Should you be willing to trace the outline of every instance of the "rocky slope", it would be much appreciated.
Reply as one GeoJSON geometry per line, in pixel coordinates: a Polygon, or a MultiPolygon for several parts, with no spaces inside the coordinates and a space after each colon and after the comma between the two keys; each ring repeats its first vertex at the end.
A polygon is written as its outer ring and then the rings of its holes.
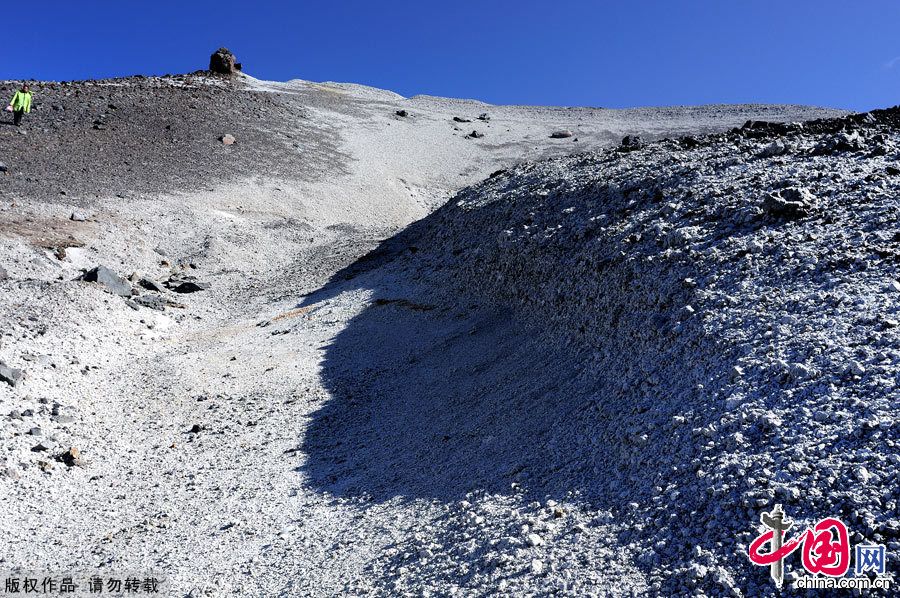
{"type": "Polygon", "coordinates": [[[838,511],[867,539],[896,543],[895,438],[891,408],[896,353],[894,235],[897,140],[893,112],[797,125],[755,124],[733,131],[747,120],[798,121],[840,115],[839,111],[787,106],[742,106],[624,110],[510,107],[428,97],[406,98],[360,86],[195,76],[38,85],[36,108],[22,129],[0,125],[0,248],[0,362],[23,373],[0,385],[2,533],[8,544],[0,568],[52,572],[158,572],[171,595],[495,594],[757,594],[771,591],[764,573],[739,556],[763,509],[777,499],[799,520],[838,511]]]}
{"type": "MultiPolygon", "coordinates": [[[[379,250],[399,280],[414,280],[420,291],[406,303],[464,315],[474,302],[500,311],[493,325],[504,327],[501,337],[474,326],[469,335],[489,334],[503,344],[502,359],[483,363],[478,341],[442,338],[442,343],[469,345],[469,361],[446,360],[412,347],[417,372],[400,378],[404,383],[450,379],[443,396],[432,393],[412,423],[367,422],[382,405],[329,405],[308,437],[325,439],[349,425],[354,437],[372,437],[369,451],[343,450],[347,469],[375,468],[384,473],[397,445],[416,456],[445,431],[437,472],[423,471],[404,459],[394,466],[405,472],[391,492],[454,495],[471,486],[500,494],[522,494],[545,502],[521,523],[543,531],[531,550],[567,590],[590,593],[595,579],[580,577],[582,562],[601,563],[606,551],[587,530],[617,533],[618,548],[644,575],[646,590],[659,595],[762,595],[775,592],[767,571],[749,566],[746,552],[761,512],[781,502],[801,529],[830,514],[849,524],[852,542],[883,543],[896,552],[898,542],[896,386],[900,358],[898,192],[900,188],[900,108],[861,116],[789,126],[752,123],[726,134],[676,139],[521,165],[471,188],[379,250]],[[583,523],[584,512],[604,514],[583,523]],[[508,340],[509,329],[528,330],[508,340]]],[[[342,371],[351,352],[382,345],[362,315],[339,336],[332,361],[342,371]],[[365,328],[367,340],[348,338],[354,326],[365,328]]],[[[483,547],[486,567],[521,546],[514,536],[483,547]]],[[[365,397],[398,385],[384,377],[362,381],[365,397]]],[[[335,388],[354,397],[361,393],[335,375],[335,388]]],[[[391,298],[396,283],[393,278],[375,294],[391,298]]],[[[526,592],[531,583],[516,578],[513,593],[526,592]]]]}

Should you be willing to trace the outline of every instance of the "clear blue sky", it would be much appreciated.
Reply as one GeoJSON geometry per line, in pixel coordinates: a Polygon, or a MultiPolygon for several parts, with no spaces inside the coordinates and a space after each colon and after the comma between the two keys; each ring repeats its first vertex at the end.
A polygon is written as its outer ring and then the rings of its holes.
{"type": "Polygon", "coordinates": [[[219,46],[231,47],[250,75],[275,81],[293,78],[357,82],[394,90],[407,96],[419,93],[483,99],[492,103],[619,106],[753,102],[810,104],[863,110],[900,104],[900,0],[795,0],[699,0],[685,1],[459,0],[443,2],[395,0],[242,1],[214,0],[45,0],[40,2],[8,3],[4,8],[4,56],[0,63],[0,79],[29,78],[63,80],[128,75],[184,72],[207,67],[209,54],[219,46]]]}

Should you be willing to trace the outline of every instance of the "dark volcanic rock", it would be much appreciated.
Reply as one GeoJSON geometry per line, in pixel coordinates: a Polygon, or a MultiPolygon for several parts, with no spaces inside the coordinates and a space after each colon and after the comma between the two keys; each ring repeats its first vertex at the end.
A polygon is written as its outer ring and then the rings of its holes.
{"type": "Polygon", "coordinates": [[[626,135],[622,140],[619,150],[627,152],[636,150],[640,149],[644,146],[644,142],[640,136],[636,136],[626,135]]]}
{"type": "Polygon", "coordinates": [[[789,187],[770,194],[764,199],[762,207],[769,215],[778,218],[786,218],[790,219],[802,217],[807,214],[815,207],[816,201],[816,197],[807,189],[800,187],[789,187]]]}
{"type": "Polygon", "coordinates": [[[172,291],[179,293],[191,293],[206,290],[211,286],[209,283],[198,281],[189,276],[185,278],[174,278],[169,280],[164,284],[172,291]]]}
{"type": "Polygon", "coordinates": [[[4,362],[0,362],[0,381],[5,382],[14,388],[21,379],[23,375],[23,371],[19,369],[7,366],[4,362]]]}
{"type": "Polygon", "coordinates": [[[164,311],[168,301],[165,298],[158,295],[143,295],[134,298],[133,300],[135,304],[159,311],[164,311]]]}
{"type": "Polygon", "coordinates": [[[101,265],[94,268],[85,273],[81,278],[86,281],[101,284],[107,291],[120,296],[130,297],[132,293],[132,289],[128,282],[106,267],[101,265]]]}
{"type": "Polygon", "coordinates": [[[210,56],[209,70],[215,73],[220,74],[231,75],[241,70],[241,64],[236,62],[235,57],[229,49],[222,47],[215,52],[210,56]]]}
{"type": "Polygon", "coordinates": [[[83,465],[80,451],[75,447],[71,447],[70,449],[56,456],[56,460],[63,463],[68,467],[71,467],[83,465]]]}
{"type": "Polygon", "coordinates": [[[156,292],[163,292],[164,288],[161,284],[153,280],[146,277],[142,277],[138,279],[138,284],[145,289],[156,292]]]}
{"type": "Polygon", "coordinates": [[[410,114],[405,110],[401,109],[396,111],[395,114],[400,117],[406,117],[410,114]]]}
{"type": "Polygon", "coordinates": [[[471,122],[471,119],[456,116],[452,118],[454,122],[462,123],[466,123],[471,122]]]}
{"type": "Polygon", "coordinates": [[[856,131],[850,132],[841,132],[820,142],[813,150],[813,155],[826,155],[841,152],[851,152],[863,150],[866,146],[866,140],[856,131]]]}
{"type": "Polygon", "coordinates": [[[559,131],[555,131],[551,133],[550,138],[556,139],[560,139],[572,137],[575,134],[569,130],[561,130],[559,131]]]}

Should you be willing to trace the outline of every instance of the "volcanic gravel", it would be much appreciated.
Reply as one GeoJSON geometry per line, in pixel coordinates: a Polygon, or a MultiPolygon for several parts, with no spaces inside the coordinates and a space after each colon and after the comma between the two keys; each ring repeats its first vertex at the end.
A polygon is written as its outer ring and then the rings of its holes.
{"type": "MultiPolygon", "coordinates": [[[[146,197],[161,193],[188,192],[258,175],[283,178],[298,178],[314,164],[335,163],[335,135],[312,125],[304,108],[296,102],[286,102],[278,95],[249,89],[241,82],[200,72],[189,75],[33,84],[34,107],[18,129],[5,119],[0,125],[0,146],[8,168],[0,192],[4,198],[24,197],[86,205],[89,200],[114,196],[146,197]],[[218,140],[228,133],[236,137],[236,145],[227,147],[218,140]],[[298,161],[308,166],[298,169],[298,161]]],[[[16,87],[7,85],[0,92],[11,97],[16,87]]]]}
{"type": "MultiPolygon", "coordinates": [[[[506,345],[511,357],[521,355],[528,367],[507,370],[521,385],[519,399],[501,407],[516,410],[512,421],[543,418],[525,442],[540,449],[523,451],[513,443],[467,454],[467,470],[477,476],[479,459],[519,462],[504,478],[476,481],[493,489],[514,482],[538,499],[569,500],[609,514],[620,526],[619,542],[646,574],[648,592],[659,595],[775,595],[767,568],[750,567],[746,547],[757,534],[759,514],[781,502],[798,529],[831,515],[848,523],[852,542],[886,543],[890,554],[899,550],[897,392],[900,358],[900,135],[897,109],[794,125],[750,122],[725,134],[664,140],[630,151],[615,149],[521,165],[461,192],[453,201],[377,250],[369,259],[393,260],[396,276],[430,288],[416,300],[444,310],[469,303],[492,305],[542,339],[541,358],[529,356],[535,348],[506,345]],[[773,212],[771,200],[801,195],[808,200],[801,211],[773,212]],[[539,376],[545,392],[531,394],[526,385],[539,376]]],[[[496,404],[473,406],[467,428],[491,427],[496,404]]],[[[429,429],[450,429],[444,411],[427,407],[429,429]]],[[[572,528],[558,525],[552,531],[562,543],[572,528]]],[[[575,594],[590,588],[566,579],[575,594]]],[[[527,583],[518,579],[508,587],[525,591],[527,583]]]]}

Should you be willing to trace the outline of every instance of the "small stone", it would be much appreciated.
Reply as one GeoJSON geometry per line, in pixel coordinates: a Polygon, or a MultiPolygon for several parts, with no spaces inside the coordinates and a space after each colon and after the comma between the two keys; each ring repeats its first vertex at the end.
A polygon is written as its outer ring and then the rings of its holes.
{"type": "Polygon", "coordinates": [[[894,280],[892,280],[889,285],[890,289],[896,292],[900,292],[900,281],[894,280]]]}
{"type": "Polygon", "coordinates": [[[787,147],[782,140],[776,140],[770,144],[765,147],[760,153],[760,157],[771,157],[781,155],[787,152],[787,147]]]}
{"type": "Polygon", "coordinates": [[[841,132],[819,143],[813,150],[813,155],[821,155],[847,151],[859,151],[865,149],[866,143],[864,138],[860,136],[858,132],[854,131],[852,132],[841,132]]]}
{"type": "Polygon", "coordinates": [[[477,117],[479,121],[480,120],[485,122],[490,121],[490,116],[486,113],[482,113],[477,117]]]}
{"type": "Polygon", "coordinates": [[[789,219],[802,217],[810,212],[816,206],[817,198],[808,189],[801,187],[789,187],[770,194],[762,202],[762,208],[772,217],[789,219]]]}
{"type": "Polygon", "coordinates": [[[210,284],[205,282],[193,281],[179,281],[170,281],[167,285],[169,289],[177,293],[183,294],[201,291],[210,288],[210,284]]]}
{"type": "Polygon", "coordinates": [[[0,172],[7,172],[8,168],[7,167],[4,163],[0,162],[0,172]]]}
{"type": "Polygon", "coordinates": [[[9,386],[16,387],[23,376],[23,371],[19,369],[10,367],[0,360],[0,381],[6,382],[9,386]]]}
{"type": "Polygon", "coordinates": [[[4,471],[5,476],[11,479],[18,480],[21,476],[18,470],[17,470],[12,467],[7,467],[4,471]]]}
{"type": "Polygon", "coordinates": [[[164,297],[157,295],[140,295],[142,296],[135,297],[133,301],[136,306],[140,306],[159,311],[164,311],[166,306],[169,304],[168,300],[164,297]]]}
{"type": "Polygon", "coordinates": [[[454,122],[463,123],[473,122],[471,120],[471,119],[456,116],[452,118],[454,122]]]}
{"type": "Polygon", "coordinates": [[[191,433],[196,434],[202,431],[203,427],[199,424],[194,424],[190,430],[188,431],[191,433]]]}
{"type": "Polygon", "coordinates": [[[560,131],[555,131],[551,133],[550,138],[557,139],[569,138],[574,136],[574,133],[570,130],[558,130],[560,131]]]}
{"type": "Polygon", "coordinates": [[[78,211],[73,211],[70,216],[70,220],[77,222],[83,222],[88,220],[88,216],[84,212],[78,211]]]}
{"type": "Polygon", "coordinates": [[[637,136],[628,135],[623,138],[619,147],[619,151],[628,152],[638,150],[644,147],[644,143],[641,137],[637,136]]]}
{"type": "Polygon", "coordinates": [[[471,133],[466,136],[466,138],[476,138],[474,139],[482,138],[484,137],[484,133],[478,132],[477,130],[473,130],[471,133]]]}
{"type": "Polygon", "coordinates": [[[148,290],[156,292],[163,292],[164,288],[161,284],[154,280],[146,277],[141,277],[136,281],[140,286],[148,290]]]}
{"type": "Polygon", "coordinates": [[[29,435],[34,436],[41,436],[42,432],[40,428],[38,427],[32,427],[28,432],[29,435]]]}
{"type": "Polygon", "coordinates": [[[527,541],[530,546],[535,547],[540,546],[544,544],[544,539],[536,533],[530,533],[527,537],[527,541]]]}
{"type": "Polygon", "coordinates": [[[236,143],[236,140],[234,136],[230,134],[225,134],[218,139],[224,145],[232,145],[236,143]]]}
{"type": "Polygon", "coordinates": [[[405,110],[401,109],[396,111],[395,114],[400,117],[408,117],[409,113],[405,110]]]}
{"type": "Polygon", "coordinates": [[[62,453],[56,457],[56,460],[65,464],[66,466],[71,467],[83,465],[83,463],[80,452],[76,447],[71,447],[70,449],[62,453]]]}
{"type": "Polygon", "coordinates": [[[860,482],[864,484],[868,483],[871,478],[871,475],[867,469],[863,466],[858,466],[854,472],[856,477],[860,482]]]}
{"type": "Polygon", "coordinates": [[[543,562],[537,559],[533,559],[530,565],[530,569],[533,574],[538,575],[542,574],[544,570],[544,566],[543,562]]]}
{"type": "Polygon", "coordinates": [[[863,376],[866,371],[863,365],[856,361],[852,361],[847,367],[846,371],[852,375],[857,376],[863,376]]]}
{"type": "Polygon", "coordinates": [[[694,226],[688,226],[673,230],[665,237],[665,243],[667,247],[677,248],[686,246],[698,238],[703,233],[701,228],[694,226]]]}
{"type": "Polygon", "coordinates": [[[83,280],[97,283],[103,286],[107,291],[120,296],[130,297],[132,293],[132,289],[128,282],[119,276],[113,271],[101,265],[94,268],[85,273],[81,278],[83,280]]]}

